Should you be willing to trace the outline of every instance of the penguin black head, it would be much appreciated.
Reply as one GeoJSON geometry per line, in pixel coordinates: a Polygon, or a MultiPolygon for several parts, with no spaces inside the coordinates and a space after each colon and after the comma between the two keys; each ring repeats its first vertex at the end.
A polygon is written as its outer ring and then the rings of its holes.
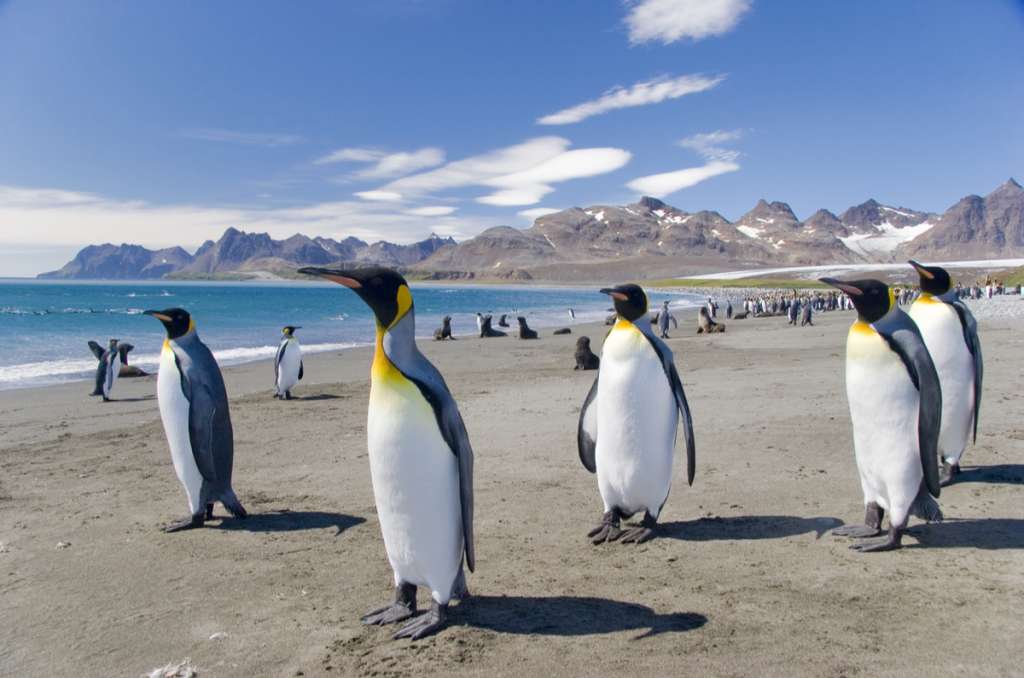
{"type": "Polygon", "coordinates": [[[610,295],[614,301],[614,309],[619,317],[631,321],[636,321],[646,314],[648,307],[647,295],[640,286],[633,284],[624,284],[611,288],[604,288],[600,290],[601,293],[610,295]]]}
{"type": "Polygon", "coordinates": [[[940,296],[948,292],[952,285],[951,277],[944,268],[936,266],[925,266],[911,259],[908,263],[915,268],[919,275],[921,291],[936,296],[940,296]]]}
{"type": "Polygon", "coordinates": [[[379,325],[384,329],[390,328],[394,323],[412,309],[413,301],[407,282],[400,274],[391,269],[376,267],[346,270],[329,269],[313,267],[299,269],[299,273],[321,277],[352,289],[373,311],[379,325]]]}
{"type": "Polygon", "coordinates": [[[109,347],[112,349],[116,348],[118,344],[119,340],[115,338],[110,338],[109,341],[109,347]]]}
{"type": "Polygon", "coordinates": [[[152,310],[145,310],[144,314],[152,316],[160,320],[166,329],[167,333],[169,339],[176,339],[188,333],[194,326],[190,315],[186,310],[179,308],[172,308],[160,311],[152,310]]]}
{"type": "Polygon", "coordinates": [[[301,329],[301,326],[286,326],[281,329],[284,336],[290,337],[294,335],[294,333],[297,329],[301,329]]]}
{"type": "Polygon", "coordinates": [[[848,295],[857,311],[861,320],[870,323],[878,321],[889,312],[894,302],[892,292],[886,284],[880,281],[871,279],[848,281],[842,281],[831,278],[821,278],[820,281],[836,288],[848,295]]]}

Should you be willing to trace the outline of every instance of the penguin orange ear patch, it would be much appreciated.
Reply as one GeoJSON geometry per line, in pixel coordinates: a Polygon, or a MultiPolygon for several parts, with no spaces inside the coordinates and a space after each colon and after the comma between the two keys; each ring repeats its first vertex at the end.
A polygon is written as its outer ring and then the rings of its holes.
{"type": "Polygon", "coordinates": [[[358,281],[352,278],[337,275],[327,274],[323,274],[322,277],[351,289],[358,289],[362,287],[362,284],[358,281]]]}

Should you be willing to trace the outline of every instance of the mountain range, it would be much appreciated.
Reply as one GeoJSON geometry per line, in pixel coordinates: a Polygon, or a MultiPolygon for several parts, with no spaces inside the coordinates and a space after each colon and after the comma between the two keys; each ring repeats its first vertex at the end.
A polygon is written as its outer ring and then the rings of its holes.
{"type": "Polygon", "coordinates": [[[837,215],[823,208],[801,222],[787,203],[762,200],[734,223],[715,211],[687,212],[648,196],[631,205],[576,207],[539,217],[529,229],[496,226],[460,243],[433,235],[409,246],[383,242],[370,244],[353,237],[337,240],[296,235],[284,240],[228,228],[218,241],[207,241],[192,255],[179,247],[153,251],[134,244],[88,246],[62,269],[39,276],[50,278],[132,278],[246,276],[292,273],[298,265],[389,265],[418,277],[436,278],[580,280],[610,277],[663,277],[730,267],[848,263],[884,263],[912,257],[936,260],[1024,257],[1024,189],[1012,178],[986,196],[968,195],[940,215],[868,200],[837,215]]]}

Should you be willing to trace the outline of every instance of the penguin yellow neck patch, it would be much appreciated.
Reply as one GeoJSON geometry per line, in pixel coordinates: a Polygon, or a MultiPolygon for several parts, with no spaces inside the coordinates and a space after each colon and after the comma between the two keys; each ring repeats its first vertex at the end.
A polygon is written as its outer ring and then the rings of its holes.
{"type": "Polygon", "coordinates": [[[927,292],[922,292],[918,298],[917,302],[928,304],[941,303],[931,294],[927,292]]]}
{"type": "Polygon", "coordinates": [[[629,330],[638,331],[633,323],[625,319],[619,318],[613,327],[613,331],[625,330],[629,330]]]}
{"type": "Polygon", "coordinates": [[[389,382],[404,381],[404,376],[401,372],[389,359],[384,349],[383,342],[385,331],[378,323],[377,328],[375,350],[374,356],[371,368],[371,379],[376,382],[389,382]]]}
{"type": "Polygon", "coordinates": [[[859,334],[872,335],[876,333],[869,323],[857,319],[852,325],[850,329],[850,334],[859,334]]]}

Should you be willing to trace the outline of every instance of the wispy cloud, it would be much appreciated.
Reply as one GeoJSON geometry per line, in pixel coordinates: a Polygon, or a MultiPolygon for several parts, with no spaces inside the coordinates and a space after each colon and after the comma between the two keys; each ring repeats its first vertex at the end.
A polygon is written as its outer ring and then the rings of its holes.
{"type": "Polygon", "coordinates": [[[629,32],[630,42],[635,45],[650,42],[668,44],[687,38],[695,41],[729,32],[751,8],[751,0],[641,0],[633,5],[625,19],[629,32]]]}
{"type": "Polygon", "coordinates": [[[630,152],[616,148],[594,148],[569,150],[570,142],[562,137],[551,136],[530,139],[522,143],[451,162],[433,170],[400,178],[387,184],[376,191],[357,193],[357,196],[368,199],[365,193],[384,194],[391,196],[419,196],[449,189],[471,186],[484,186],[500,190],[477,198],[478,203],[503,206],[535,204],[554,189],[553,184],[576,178],[589,177],[613,171],[625,165],[631,158],[630,152]]]}
{"type": "Polygon", "coordinates": [[[619,109],[649,105],[682,97],[686,95],[705,91],[714,87],[725,79],[724,74],[711,77],[700,75],[684,75],[676,77],[663,76],[650,80],[636,83],[629,87],[616,86],[599,97],[539,118],[536,123],[544,125],[560,125],[576,123],[591,117],[619,109]]]}
{"type": "Polygon", "coordinates": [[[354,173],[355,178],[370,180],[379,180],[402,176],[442,164],[445,160],[445,154],[442,148],[426,147],[415,151],[391,153],[372,148],[347,148],[339,149],[314,161],[314,164],[320,165],[347,162],[372,163],[372,166],[354,173]]]}
{"type": "Polygon", "coordinates": [[[404,199],[401,194],[392,191],[378,190],[370,190],[366,191],[356,192],[355,195],[360,198],[367,201],[382,202],[400,202],[404,199]]]}
{"type": "Polygon", "coordinates": [[[717,130],[712,132],[697,134],[678,141],[679,146],[692,150],[706,160],[705,165],[640,177],[629,182],[626,187],[643,194],[661,198],[719,175],[740,170],[738,162],[740,155],[738,151],[721,147],[722,145],[739,139],[741,135],[741,130],[717,130]]]}
{"type": "Polygon", "coordinates": [[[404,211],[403,213],[409,215],[430,217],[431,216],[444,216],[452,214],[456,211],[456,207],[444,206],[423,206],[425,207],[412,208],[404,211]]]}
{"type": "Polygon", "coordinates": [[[517,212],[518,215],[526,218],[532,221],[543,216],[563,211],[558,209],[540,207],[542,208],[535,208],[524,210],[517,212]]]}
{"type": "Polygon", "coordinates": [[[188,139],[257,146],[272,147],[278,147],[299,144],[305,140],[302,136],[292,134],[245,132],[212,128],[182,130],[181,136],[188,139]]]}

